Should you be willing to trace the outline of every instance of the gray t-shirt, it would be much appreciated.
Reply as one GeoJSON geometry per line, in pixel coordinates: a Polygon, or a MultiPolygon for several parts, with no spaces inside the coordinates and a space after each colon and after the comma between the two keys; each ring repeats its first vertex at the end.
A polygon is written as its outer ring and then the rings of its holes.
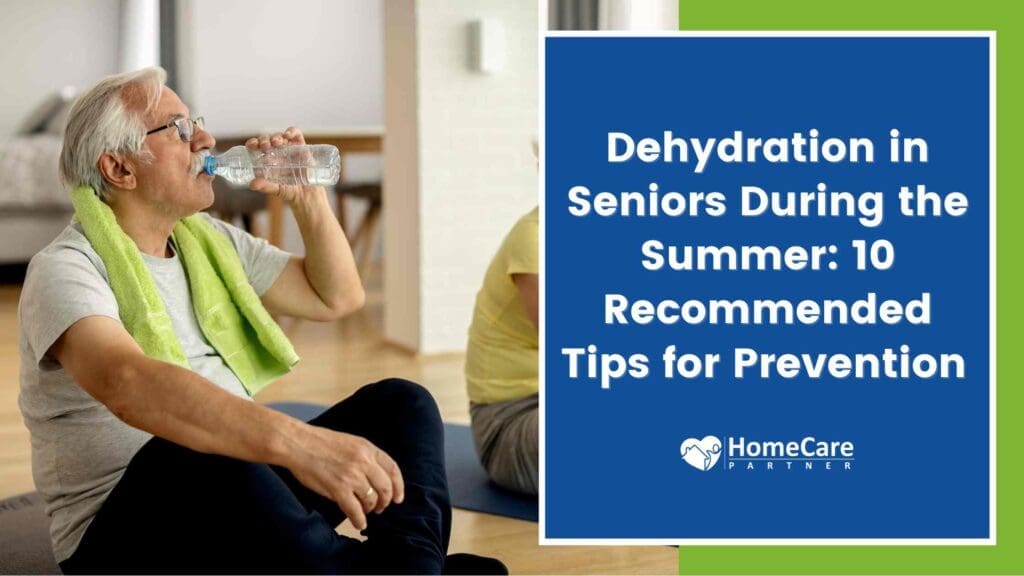
{"type": "MultiPolygon", "coordinates": [[[[46,354],[53,344],[73,323],[88,316],[105,316],[120,321],[117,302],[109,284],[107,270],[77,223],[69,225],[52,243],[34,256],[28,268],[19,306],[20,338],[20,409],[31,436],[34,483],[44,499],[51,522],[51,538],[58,563],[72,556],[88,526],[138,450],[152,435],[127,425],[80,387],[58,363],[46,354]]],[[[173,242],[171,259],[142,255],[163,299],[178,338],[193,371],[240,397],[249,398],[240,381],[206,340],[195,317],[187,278],[173,242]]],[[[205,218],[230,239],[238,253],[248,279],[258,295],[262,295],[280,275],[290,255],[238,229],[204,214],[205,218]]]]}

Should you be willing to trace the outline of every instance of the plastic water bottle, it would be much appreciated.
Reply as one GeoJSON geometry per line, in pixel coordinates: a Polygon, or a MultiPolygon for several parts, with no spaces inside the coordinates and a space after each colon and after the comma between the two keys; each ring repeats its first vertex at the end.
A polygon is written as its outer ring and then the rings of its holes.
{"type": "Polygon", "coordinates": [[[203,160],[203,170],[210,175],[221,176],[233,184],[241,186],[246,185],[257,177],[262,177],[274,183],[285,185],[320,186],[331,186],[337,183],[340,175],[340,153],[336,147],[329,145],[289,145],[283,147],[266,150],[250,150],[243,146],[236,146],[217,156],[206,156],[203,160]]]}

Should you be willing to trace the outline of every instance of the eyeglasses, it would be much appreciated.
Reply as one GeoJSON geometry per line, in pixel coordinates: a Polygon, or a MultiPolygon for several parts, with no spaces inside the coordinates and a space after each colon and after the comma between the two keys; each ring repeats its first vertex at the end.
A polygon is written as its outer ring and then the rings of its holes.
{"type": "Polygon", "coordinates": [[[195,133],[195,128],[204,129],[205,122],[203,117],[198,117],[193,119],[185,118],[179,118],[170,122],[165,125],[146,132],[146,136],[164,130],[168,128],[175,127],[180,137],[183,142],[191,142],[195,133]]]}

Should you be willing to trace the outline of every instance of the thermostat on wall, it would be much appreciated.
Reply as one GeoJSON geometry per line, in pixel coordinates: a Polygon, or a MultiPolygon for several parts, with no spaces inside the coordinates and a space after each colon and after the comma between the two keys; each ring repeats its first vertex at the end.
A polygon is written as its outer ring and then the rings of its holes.
{"type": "Polygon", "coordinates": [[[470,25],[470,66],[473,70],[488,74],[498,72],[503,68],[505,59],[505,31],[502,22],[496,19],[489,18],[473,21],[470,25]]]}

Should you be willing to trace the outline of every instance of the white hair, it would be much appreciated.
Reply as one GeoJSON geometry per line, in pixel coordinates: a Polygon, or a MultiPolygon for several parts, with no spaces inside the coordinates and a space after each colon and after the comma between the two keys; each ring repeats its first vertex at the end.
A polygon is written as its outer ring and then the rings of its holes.
{"type": "Polygon", "coordinates": [[[103,199],[107,198],[109,187],[98,167],[98,159],[105,152],[121,155],[135,155],[144,160],[152,158],[144,147],[146,129],[143,118],[158,104],[162,89],[166,82],[166,71],[159,67],[151,67],[106,77],[80,95],[69,112],[60,160],[60,174],[65,185],[70,189],[84,185],[91,186],[103,199]],[[141,110],[136,102],[143,101],[139,96],[144,96],[145,105],[141,110]]]}

